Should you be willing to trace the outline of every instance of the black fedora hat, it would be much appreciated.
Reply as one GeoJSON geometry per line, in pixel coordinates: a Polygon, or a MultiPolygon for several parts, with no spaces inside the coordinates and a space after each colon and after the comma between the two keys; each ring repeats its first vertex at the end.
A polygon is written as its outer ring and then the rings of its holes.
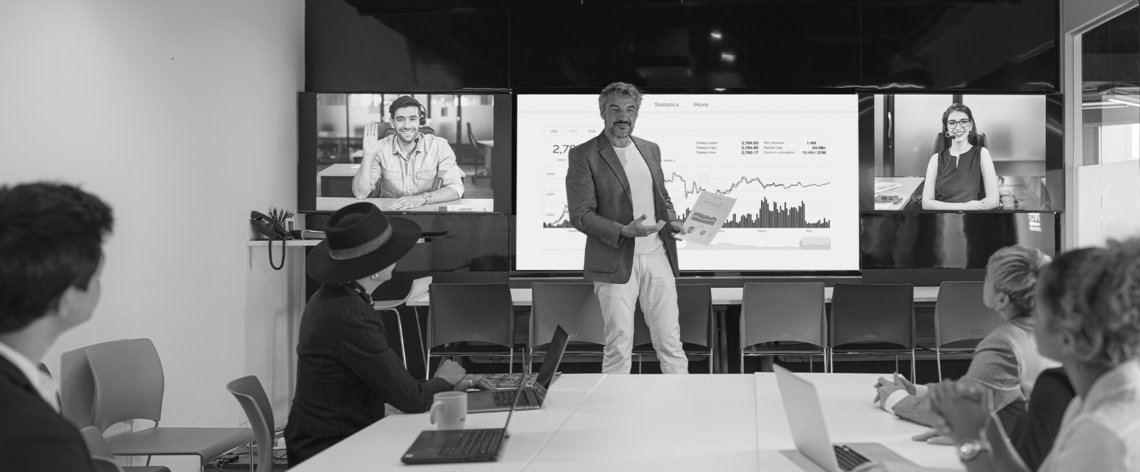
{"type": "Polygon", "coordinates": [[[372,203],[358,202],[346,206],[333,213],[328,220],[325,239],[308,254],[306,271],[313,279],[328,283],[341,283],[360,279],[376,273],[399,260],[415,245],[421,234],[420,227],[414,222],[400,218],[389,218],[372,203]]]}

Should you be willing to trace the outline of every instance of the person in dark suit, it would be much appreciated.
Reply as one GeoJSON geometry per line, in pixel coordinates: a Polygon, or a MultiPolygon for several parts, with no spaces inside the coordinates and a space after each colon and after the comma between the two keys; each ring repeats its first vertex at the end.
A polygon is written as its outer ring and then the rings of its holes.
{"type": "Polygon", "coordinates": [[[681,347],[675,277],[679,275],[676,244],[673,235],[682,231],[682,222],[678,221],[664,181],[658,144],[632,136],[642,98],[640,91],[631,84],[616,82],[604,88],[599,95],[599,106],[604,125],[604,133],[569,150],[569,166],[565,181],[571,224],[586,235],[584,278],[593,281],[602,309],[605,341],[603,367],[604,373],[630,373],[635,307],[639,300],[664,374],[684,374],[688,372],[687,360],[681,347]]]}
{"type": "Polygon", "coordinates": [[[54,383],[36,366],[60,334],[90,319],[101,294],[100,281],[104,258],[103,243],[113,224],[112,209],[99,198],[70,185],[58,183],[33,183],[13,186],[0,186],[0,463],[5,470],[50,471],[95,471],[90,454],[78,430],[61,415],[54,383]]]}
{"type": "Polygon", "coordinates": [[[360,202],[343,207],[329,217],[326,238],[307,255],[307,274],[323,284],[309,300],[302,317],[297,348],[298,362],[295,395],[285,430],[289,466],[296,465],[384,417],[386,402],[405,412],[416,413],[428,410],[436,392],[453,390],[462,391],[472,387],[489,388],[489,384],[479,376],[467,375],[462,367],[448,359],[441,363],[433,380],[423,381],[413,378],[386,340],[386,334],[369,294],[391,277],[397,261],[415,245],[420,235],[420,228],[413,222],[400,218],[389,218],[372,203],[360,202]]]}

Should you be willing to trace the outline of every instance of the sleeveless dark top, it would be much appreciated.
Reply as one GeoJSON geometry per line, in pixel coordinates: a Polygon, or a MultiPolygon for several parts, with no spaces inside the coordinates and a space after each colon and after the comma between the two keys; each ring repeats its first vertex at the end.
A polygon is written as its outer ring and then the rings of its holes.
{"type": "Polygon", "coordinates": [[[985,198],[985,194],[980,165],[980,146],[975,145],[960,155],[955,165],[955,157],[951,155],[949,149],[945,149],[939,152],[937,168],[938,170],[935,191],[935,200],[951,203],[961,203],[985,198]]]}

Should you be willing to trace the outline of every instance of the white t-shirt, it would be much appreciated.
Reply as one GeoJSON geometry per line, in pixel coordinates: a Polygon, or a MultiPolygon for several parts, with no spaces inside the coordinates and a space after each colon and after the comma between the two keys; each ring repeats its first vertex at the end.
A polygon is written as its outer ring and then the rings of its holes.
{"type": "MultiPolygon", "coordinates": [[[[647,216],[643,223],[650,224],[656,223],[652,176],[644,158],[633,143],[623,148],[614,148],[629,181],[634,220],[643,214],[647,216]]],[[[635,254],[657,254],[664,253],[664,248],[658,232],[648,236],[635,238],[635,254]]]]}

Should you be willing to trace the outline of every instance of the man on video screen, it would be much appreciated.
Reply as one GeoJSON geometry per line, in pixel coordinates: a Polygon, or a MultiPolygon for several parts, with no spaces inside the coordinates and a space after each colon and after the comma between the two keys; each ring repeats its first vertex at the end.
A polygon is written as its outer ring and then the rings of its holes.
{"type": "Polygon", "coordinates": [[[411,96],[401,96],[390,105],[389,110],[393,133],[385,137],[380,137],[380,123],[366,124],[363,140],[364,157],[353,179],[352,188],[354,196],[358,199],[366,198],[375,193],[379,185],[379,198],[397,198],[388,206],[388,210],[402,210],[420,207],[432,203],[458,200],[465,193],[462,178],[466,175],[457,164],[455,154],[446,140],[430,133],[430,128],[424,128],[426,111],[422,104],[411,96]]]}

